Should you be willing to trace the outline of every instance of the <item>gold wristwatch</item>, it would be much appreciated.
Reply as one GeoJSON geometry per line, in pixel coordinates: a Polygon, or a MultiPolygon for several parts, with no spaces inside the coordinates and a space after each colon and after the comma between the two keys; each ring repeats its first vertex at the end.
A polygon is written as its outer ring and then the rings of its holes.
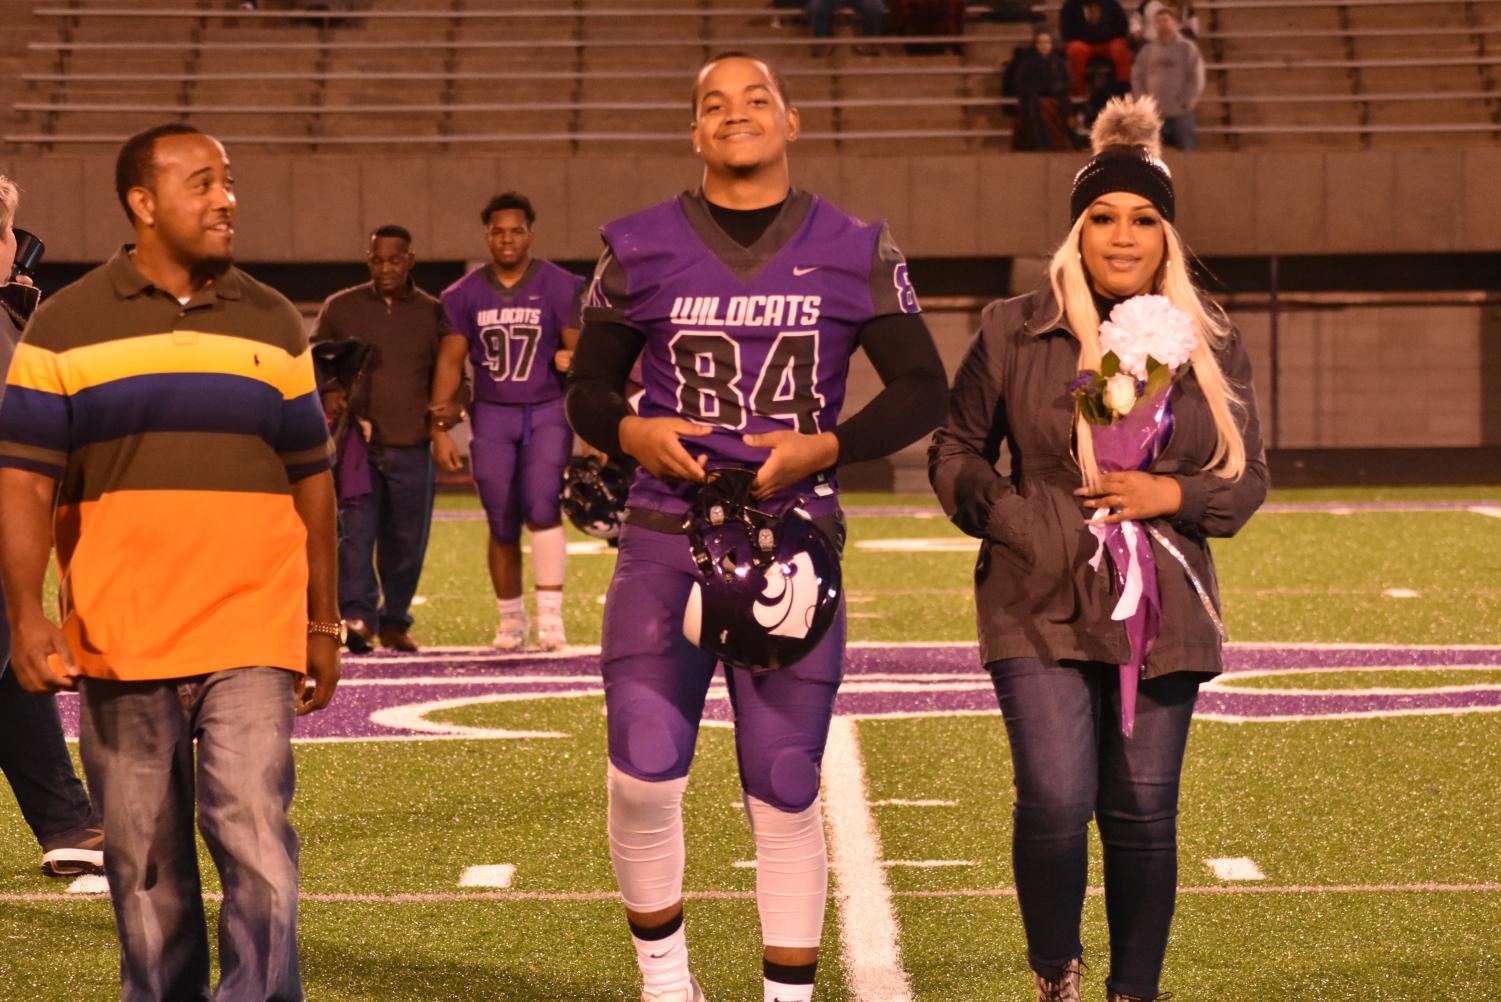
{"type": "Polygon", "coordinates": [[[335,638],[340,645],[344,645],[347,641],[347,625],[341,620],[333,622],[317,622],[309,621],[308,626],[308,635],[323,635],[335,638]]]}

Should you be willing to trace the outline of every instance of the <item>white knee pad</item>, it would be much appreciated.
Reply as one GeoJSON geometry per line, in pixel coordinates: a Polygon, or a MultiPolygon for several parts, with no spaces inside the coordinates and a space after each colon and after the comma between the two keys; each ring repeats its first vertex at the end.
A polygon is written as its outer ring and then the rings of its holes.
{"type": "Polygon", "coordinates": [[[757,848],[757,900],[764,946],[817,948],[821,942],[827,893],[827,852],[819,800],[799,813],[786,813],[747,794],[745,802],[757,848]]]}
{"type": "Polygon", "coordinates": [[[640,780],[618,770],[612,762],[608,767],[608,832],[611,854],[625,907],[634,912],[652,912],[668,907],[681,899],[685,858],[682,817],[682,801],[688,777],[658,782],[640,780]]]}
{"type": "Polygon", "coordinates": [[[531,547],[535,586],[547,588],[558,588],[564,586],[566,571],[566,534],[564,528],[560,525],[550,528],[531,531],[531,547]]]}

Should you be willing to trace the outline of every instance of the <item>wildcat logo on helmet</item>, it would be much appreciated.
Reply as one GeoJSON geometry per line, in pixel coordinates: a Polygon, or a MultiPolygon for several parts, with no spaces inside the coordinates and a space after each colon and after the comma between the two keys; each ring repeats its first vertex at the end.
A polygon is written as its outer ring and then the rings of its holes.
{"type": "Polygon", "coordinates": [[[766,575],[762,594],[754,603],[753,612],[755,620],[773,635],[801,639],[806,637],[811,627],[818,600],[818,584],[812,560],[807,553],[797,553],[789,562],[776,565],[766,575]]]}
{"type": "Polygon", "coordinates": [[[685,524],[691,551],[701,578],[692,587],[683,617],[683,633],[692,643],[714,654],[726,664],[759,673],[787,667],[814,651],[833,623],[841,600],[839,559],[833,541],[803,512],[795,508],[777,517],[756,509],[749,503],[755,472],[737,467],[714,470],[700,491],[685,524]]]}

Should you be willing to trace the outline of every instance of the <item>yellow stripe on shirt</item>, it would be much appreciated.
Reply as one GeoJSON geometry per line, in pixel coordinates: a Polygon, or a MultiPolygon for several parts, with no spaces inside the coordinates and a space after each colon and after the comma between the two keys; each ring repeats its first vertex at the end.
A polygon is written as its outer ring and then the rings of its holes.
{"type": "Polygon", "coordinates": [[[99,343],[55,353],[24,342],[18,345],[8,383],[65,395],[124,378],[167,373],[209,373],[235,375],[257,380],[276,388],[284,399],[292,399],[314,391],[316,385],[308,349],[294,359],[283,349],[258,341],[224,335],[182,330],[167,333],[144,335],[99,343]]]}

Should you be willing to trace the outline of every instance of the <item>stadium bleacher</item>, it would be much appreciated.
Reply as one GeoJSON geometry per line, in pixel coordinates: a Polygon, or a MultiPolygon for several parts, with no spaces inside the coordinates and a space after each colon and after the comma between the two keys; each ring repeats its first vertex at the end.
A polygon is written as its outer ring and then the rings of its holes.
{"type": "MultiPolygon", "coordinates": [[[[328,152],[399,146],[470,151],[656,153],[682,141],[685,113],[682,79],[707,53],[730,46],[770,53],[789,77],[803,111],[805,142],[861,151],[916,140],[929,152],[976,152],[1009,146],[1009,118],[999,91],[999,68],[1031,27],[973,16],[960,36],[882,39],[876,57],[854,51],[869,40],[841,34],[829,56],[814,57],[806,29],[770,7],[656,0],[586,0],[568,7],[469,8],[459,0],[394,0],[356,9],[235,11],[227,5],[113,2],[33,7],[32,18],[52,31],[29,42],[12,105],[8,141],[25,149],[99,149],[164,118],[185,118],[240,145],[328,152]],[[907,52],[920,41],[950,49],[937,55],[907,52]]],[[[1341,148],[1492,143],[1501,133],[1501,97],[1494,44],[1501,31],[1499,0],[1222,0],[1201,4],[1209,88],[1198,116],[1204,148],[1341,148]]]]}

